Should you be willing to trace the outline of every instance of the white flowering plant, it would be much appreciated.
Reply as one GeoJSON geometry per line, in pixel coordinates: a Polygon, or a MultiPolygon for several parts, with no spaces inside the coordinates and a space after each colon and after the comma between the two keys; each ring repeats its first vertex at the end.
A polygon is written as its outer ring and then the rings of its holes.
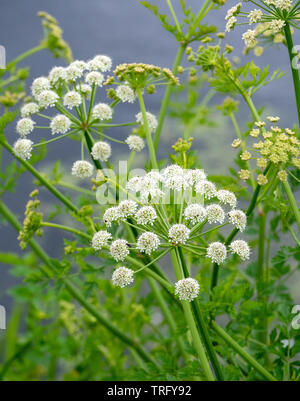
{"type": "MultiPolygon", "coordinates": [[[[184,0],[179,2],[180,15],[171,0],[166,0],[169,16],[147,1],[139,2],[157,17],[165,30],[172,34],[179,46],[173,69],[142,63],[124,63],[115,66],[109,55],[93,55],[87,60],[74,60],[55,19],[41,12],[46,36],[40,45],[49,48],[56,57],[64,57],[69,63],[65,66],[50,66],[48,75],[33,78],[28,98],[16,90],[10,107],[22,99],[24,103],[13,113],[5,111],[0,123],[0,144],[14,160],[1,173],[0,216],[19,232],[18,241],[23,254],[1,253],[4,263],[14,265],[13,273],[24,281],[13,293],[16,301],[26,304],[26,334],[20,333],[13,356],[0,353],[0,379],[131,380],[205,380],[210,381],[299,380],[299,332],[290,325],[295,298],[288,280],[296,277],[299,266],[299,240],[300,218],[297,196],[299,177],[299,124],[283,129],[278,116],[264,115],[264,110],[255,109],[254,93],[284,76],[278,69],[271,75],[268,67],[261,69],[252,62],[239,65],[233,60],[234,48],[225,42],[227,35],[205,21],[210,12],[224,13],[224,0],[206,0],[195,14],[184,0]],[[207,130],[218,123],[220,118],[232,124],[237,137],[226,135],[224,148],[239,152],[228,172],[213,176],[208,166],[204,169],[198,140],[208,136],[207,130]],[[22,225],[6,200],[7,193],[26,171],[35,178],[22,225]],[[71,160],[57,160],[52,168],[39,169],[46,150],[61,139],[61,149],[71,154],[71,160]],[[240,99],[250,110],[249,122],[243,127],[238,123],[240,99]],[[148,106],[148,96],[155,94],[159,97],[164,89],[159,113],[153,113],[148,106]],[[117,115],[125,102],[128,121],[119,122],[117,115]],[[5,133],[13,122],[18,138],[15,142],[5,133]],[[169,158],[162,159],[159,155],[170,148],[169,158]],[[221,105],[215,105],[211,99],[223,97],[221,105]],[[44,199],[44,189],[52,195],[51,200],[44,199]],[[63,242],[64,252],[53,249],[63,242]],[[176,128],[167,125],[175,116],[176,128]],[[58,234],[54,241],[51,232],[58,234]]],[[[298,3],[279,1],[250,2],[258,8],[244,13],[244,4],[239,3],[227,11],[225,31],[229,32],[239,23],[238,18],[247,18],[247,24],[259,24],[264,30],[247,31],[242,35],[248,50],[257,48],[259,36],[276,38],[280,33],[291,57],[291,27],[297,29],[298,3]]],[[[18,311],[4,340],[10,345],[10,336],[22,316],[18,311]]],[[[292,67],[296,103],[298,107],[299,75],[292,67]]],[[[209,153],[213,163],[224,156],[220,146],[209,153]]]]}

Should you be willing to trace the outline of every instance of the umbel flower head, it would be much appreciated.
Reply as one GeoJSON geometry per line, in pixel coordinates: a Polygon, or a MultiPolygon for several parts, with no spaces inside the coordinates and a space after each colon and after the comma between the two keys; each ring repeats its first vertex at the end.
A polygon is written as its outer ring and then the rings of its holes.
{"type": "Polygon", "coordinates": [[[104,230],[103,230],[95,233],[92,239],[92,247],[96,250],[100,250],[104,247],[108,245],[108,241],[112,238],[112,235],[108,232],[104,230]]]}
{"type": "MultiPolygon", "coordinates": [[[[161,68],[153,65],[141,63],[132,63],[130,64],[124,64],[118,65],[114,71],[114,76],[122,83],[124,83],[130,87],[134,91],[137,89],[143,89],[150,85],[155,85],[155,83],[159,81],[161,84],[162,78],[166,83],[170,83],[174,85],[178,85],[179,81],[169,69],[165,68],[161,68]]],[[[122,90],[116,89],[120,93],[116,95],[122,100],[121,95],[124,99],[124,87],[122,90]]],[[[113,83],[114,78],[109,78],[106,84],[113,83]]],[[[133,98],[132,94],[130,98],[133,98]]]]}
{"type": "Polygon", "coordinates": [[[237,25],[245,25],[245,19],[247,19],[249,25],[255,29],[249,29],[242,34],[242,37],[245,43],[246,51],[253,48],[258,49],[256,53],[260,54],[257,46],[259,37],[263,37],[265,42],[267,40],[276,43],[282,43],[284,40],[284,36],[282,32],[287,23],[296,27],[299,25],[299,15],[300,5],[296,2],[294,5],[292,0],[268,0],[260,2],[249,0],[248,3],[252,3],[256,7],[249,12],[243,9],[241,1],[233,7],[229,9],[225,18],[227,20],[226,27],[226,32],[231,31],[237,25]]]}
{"type": "Polygon", "coordinates": [[[180,300],[188,301],[190,302],[194,300],[194,299],[198,297],[200,289],[199,283],[195,279],[191,278],[184,278],[186,279],[179,280],[175,285],[175,295],[177,295],[180,300]]]}
{"type": "MultiPolygon", "coordinates": [[[[112,228],[114,232],[119,232],[119,227],[123,224],[134,228],[137,238],[133,244],[130,236],[130,245],[125,238],[119,239],[115,238],[110,247],[111,256],[117,261],[130,261],[129,257],[136,258],[137,252],[147,255],[147,259],[158,260],[170,251],[180,247],[190,254],[195,254],[199,257],[208,258],[214,263],[221,264],[225,262],[228,254],[235,254],[243,260],[249,258],[250,252],[248,244],[241,239],[234,241],[228,249],[222,242],[218,241],[210,243],[208,235],[214,230],[218,231],[223,227],[224,223],[231,224],[242,232],[246,225],[246,216],[244,212],[235,208],[237,204],[237,200],[234,194],[226,189],[220,189],[213,183],[207,180],[205,173],[198,169],[186,169],[174,164],[161,171],[153,170],[142,176],[135,176],[130,178],[126,186],[127,194],[131,199],[121,200],[118,205],[108,208],[103,215],[103,220],[107,227],[112,228]],[[201,194],[196,194],[198,201],[193,200],[192,196],[201,185],[201,194]],[[179,196],[179,204],[175,203],[175,196],[169,196],[171,191],[173,195],[177,193],[185,196],[179,196]],[[167,198],[168,203],[164,204],[167,198]],[[207,225],[211,226],[208,230],[207,225]]],[[[199,294],[199,287],[196,280],[190,278],[182,280],[176,284],[177,294],[182,300],[192,300],[199,294]]]]}
{"type": "MultiPolygon", "coordinates": [[[[275,124],[281,119],[277,116],[268,116],[267,119],[270,124],[269,128],[265,121],[257,121],[250,132],[249,138],[253,137],[253,141],[247,143],[247,150],[242,153],[240,157],[243,159],[246,152],[251,155],[251,160],[256,160],[257,172],[256,180],[259,185],[265,185],[268,183],[268,179],[264,172],[269,165],[278,170],[278,178],[283,181],[287,179],[287,171],[289,167],[293,167],[300,168],[300,162],[299,158],[300,154],[300,148],[299,150],[300,141],[297,139],[294,131],[288,128],[284,129],[275,124]]],[[[247,181],[250,177],[250,170],[242,169],[239,173],[241,179],[247,181]]]]}
{"type": "Polygon", "coordinates": [[[123,266],[118,268],[114,271],[114,272],[112,276],[112,281],[113,285],[117,286],[122,288],[131,284],[134,280],[134,271],[131,269],[130,269],[123,266]]]}

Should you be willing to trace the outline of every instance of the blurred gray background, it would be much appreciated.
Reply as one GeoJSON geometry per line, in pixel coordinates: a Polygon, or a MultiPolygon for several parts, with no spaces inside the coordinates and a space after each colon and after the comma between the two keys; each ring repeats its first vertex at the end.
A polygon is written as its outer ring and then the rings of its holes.
{"type": "MultiPolygon", "coordinates": [[[[71,45],[75,59],[88,59],[97,54],[106,54],[112,57],[114,65],[125,62],[144,62],[171,67],[177,50],[177,45],[172,35],[164,31],[157,19],[136,0],[1,0],[0,11],[0,44],[6,47],[8,62],[21,53],[37,44],[42,37],[42,31],[40,21],[36,15],[39,10],[44,10],[56,17],[64,31],[64,38],[71,45]]],[[[263,56],[254,60],[260,66],[270,65],[270,71],[280,68],[288,72],[286,76],[264,88],[255,95],[254,99],[258,108],[264,106],[270,114],[280,115],[283,126],[292,126],[296,121],[296,112],[289,68],[287,50],[282,46],[265,49],[263,56]]],[[[232,139],[235,135],[229,121],[223,120],[219,115],[215,118],[221,123],[215,128],[201,128],[192,134],[197,138],[195,145],[206,171],[210,174],[225,173],[235,154],[230,145],[232,139]]],[[[46,161],[38,165],[39,170],[45,168],[46,164],[53,165],[55,160],[62,158],[67,169],[71,168],[71,163],[79,157],[78,143],[60,141],[50,146],[46,161]]],[[[16,193],[6,195],[4,199],[23,221],[24,206],[32,189],[32,177],[26,173],[18,184],[16,193]]],[[[24,66],[30,65],[31,75],[29,83],[37,76],[46,74],[54,65],[63,64],[62,60],[54,60],[49,51],[43,51],[26,60],[24,66]]],[[[160,157],[166,157],[171,145],[181,134],[181,127],[174,121],[168,121],[163,132],[163,145],[160,149],[160,157]]],[[[6,290],[17,281],[8,274],[9,267],[0,263],[0,303],[6,306],[9,312],[10,297],[6,295],[6,290]]],[[[57,232],[47,231],[41,242],[52,257],[60,255],[63,247],[62,238],[57,232]]],[[[8,226],[0,226],[1,249],[3,251],[19,251],[16,232],[8,226]]],[[[228,8],[237,2],[229,0],[225,6],[209,15],[205,21],[219,26],[220,31],[224,31],[225,27],[224,17],[228,8]]],[[[235,55],[242,57],[243,44],[241,38],[245,28],[240,26],[227,36],[227,42],[235,46],[235,55]]],[[[137,105],[121,105],[117,114],[117,121],[133,121],[137,110],[137,105]]],[[[149,111],[157,113],[159,109],[162,90],[155,95],[146,97],[146,104],[149,111]]],[[[242,129],[250,117],[246,108],[242,106],[239,120],[242,129]]],[[[196,13],[201,6],[202,0],[186,0],[196,13]]],[[[13,124],[7,131],[10,143],[18,138],[13,124]]],[[[157,1],[150,0],[162,9],[168,11],[164,0],[157,1]]],[[[113,144],[115,159],[124,150],[113,144]]],[[[127,133],[121,129],[112,134],[123,139],[127,133]]],[[[49,202],[54,200],[43,192],[42,199],[49,202]]],[[[11,158],[4,152],[4,164],[11,158]]],[[[42,134],[35,130],[33,136],[42,134]]],[[[179,1],[173,0],[174,4],[178,5],[179,1]]],[[[294,41],[297,45],[297,38],[295,34],[294,41]]],[[[250,60],[254,55],[245,57],[250,60]]],[[[213,101],[221,102],[221,98],[213,101]]]]}

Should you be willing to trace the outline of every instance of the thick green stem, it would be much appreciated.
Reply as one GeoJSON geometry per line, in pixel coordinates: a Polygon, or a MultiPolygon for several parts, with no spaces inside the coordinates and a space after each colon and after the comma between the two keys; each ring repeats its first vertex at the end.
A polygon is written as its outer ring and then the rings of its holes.
{"type": "MultiPolygon", "coordinates": [[[[206,350],[208,354],[215,373],[216,377],[219,381],[223,381],[224,379],[222,371],[216,354],[214,350],[206,324],[201,310],[200,305],[198,300],[194,300],[191,304],[200,334],[206,350]]],[[[189,273],[186,265],[183,253],[181,248],[178,248],[178,252],[180,259],[181,264],[185,279],[189,277],[189,273]]]]}
{"type": "MultiPolygon", "coordinates": [[[[101,314],[94,306],[90,304],[75,285],[68,278],[61,278],[67,290],[91,315],[95,317],[98,322],[105,327],[120,340],[128,346],[133,348],[145,362],[154,364],[158,370],[158,366],[151,356],[144,350],[137,340],[133,340],[119,329],[106,317],[101,314]]],[[[37,243],[32,239],[28,241],[29,245],[39,258],[45,263],[46,267],[40,268],[47,277],[51,277],[51,273],[56,273],[56,270],[48,256],[38,243],[37,243]]],[[[22,229],[22,227],[13,214],[0,200],[0,212],[18,232],[22,229]]]]}
{"type": "MultiPolygon", "coordinates": [[[[162,130],[166,115],[169,102],[172,91],[172,87],[173,88],[171,84],[169,84],[166,89],[164,97],[162,103],[158,120],[158,124],[154,137],[154,145],[156,151],[158,148],[159,143],[162,130]]],[[[178,71],[178,67],[180,64],[185,51],[186,45],[184,44],[180,44],[175,60],[172,71],[175,76],[176,76],[178,71]]]]}
{"type": "MultiPolygon", "coordinates": [[[[208,361],[199,335],[195,321],[190,303],[187,301],[181,301],[186,320],[192,336],[194,346],[198,355],[203,371],[207,380],[210,381],[214,381],[214,377],[213,375],[208,361]]],[[[179,263],[177,253],[175,249],[171,253],[171,257],[175,273],[176,279],[179,280],[183,279],[184,277],[181,267],[179,263]]]]}
{"type": "Polygon", "coordinates": [[[248,363],[266,379],[269,381],[277,381],[277,379],[271,374],[261,365],[250,355],[230,336],[216,323],[212,321],[212,326],[216,333],[234,350],[248,363]]]}
{"type": "Polygon", "coordinates": [[[143,118],[143,123],[146,134],[146,137],[152,168],[157,169],[158,167],[156,156],[155,148],[154,147],[150,130],[147,117],[146,110],[143,98],[141,89],[137,89],[137,93],[143,118]]]}
{"type": "Polygon", "coordinates": [[[298,206],[292,191],[288,182],[284,180],[283,184],[290,206],[294,214],[298,227],[299,231],[300,229],[300,214],[298,206]]]}
{"type": "Polygon", "coordinates": [[[291,32],[290,27],[288,22],[286,22],[284,28],[285,36],[287,44],[290,61],[290,64],[293,81],[297,110],[298,118],[298,122],[300,126],[300,82],[299,77],[298,66],[294,65],[294,61],[295,57],[297,57],[294,51],[294,47],[291,32]]]}
{"type": "Polygon", "coordinates": [[[59,191],[42,175],[28,162],[27,161],[20,158],[15,155],[13,150],[9,144],[4,140],[0,139],[0,144],[12,155],[34,176],[39,180],[42,185],[43,185],[68,208],[73,212],[79,215],[79,211],[75,205],[59,191]]]}
{"type": "Polygon", "coordinates": [[[186,351],[184,346],[184,342],[181,336],[178,335],[177,330],[177,326],[172,314],[164,298],[162,293],[159,289],[155,281],[152,277],[148,277],[148,280],[151,288],[155,296],[169,326],[172,333],[175,338],[179,348],[182,354],[182,356],[188,359],[188,355],[186,351]]]}

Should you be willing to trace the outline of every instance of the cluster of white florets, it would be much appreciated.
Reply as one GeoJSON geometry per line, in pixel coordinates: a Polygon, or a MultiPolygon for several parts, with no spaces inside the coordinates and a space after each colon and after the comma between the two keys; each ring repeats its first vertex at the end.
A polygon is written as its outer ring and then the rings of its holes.
{"type": "Polygon", "coordinates": [[[188,301],[190,302],[197,298],[199,294],[200,288],[198,281],[192,278],[184,278],[175,283],[175,295],[177,295],[180,300],[188,301]]]}
{"type": "MultiPolygon", "coordinates": [[[[136,244],[128,244],[125,239],[117,239],[110,245],[110,252],[115,261],[124,261],[133,252],[138,251],[152,257],[157,251],[172,247],[183,247],[188,250],[195,251],[200,256],[209,258],[213,263],[222,264],[226,260],[228,253],[235,254],[244,261],[250,258],[250,250],[248,244],[240,239],[232,242],[227,248],[223,243],[218,241],[208,244],[204,247],[198,243],[199,249],[197,247],[198,237],[205,234],[204,225],[209,224],[221,224],[207,231],[218,230],[225,224],[233,224],[240,232],[245,229],[247,221],[246,213],[236,208],[237,204],[236,196],[231,191],[223,189],[217,189],[216,185],[208,180],[204,172],[198,169],[191,169],[185,170],[177,165],[171,165],[160,172],[153,170],[142,176],[134,176],[128,181],[126,188],[135,200],[122,200],[119,204],[106,210],[103,216],[103,220],[107,227],[124,222],[135,227],[138,233],[136,244]],[[179,194],[180,203],[176,208],[164,207],[164,199],[176,199],[168,196],[170,191],[179,194]],[[197,192],[198,202],[187,202],[189,189],[191,194],[197,192]]],[[[176,283],[175,292],[181,300],[191,301],[199,295],[199,285],[197,281],[191,278],[186,278],[176,283]]],[[[104,241],[106,246],[110,238],[105,236],[104,241]]]]}
{"type": "Polygon", "coordinates": [[[136,97],[136,95],[133,89],[128,85],[119,85],[116,90],[116,94],[119,99],[123,102],[127,102],[132,103],[135,101],[136,97]]]}
{"type": "MultiPolygon", "coordinates": [[[[45,117],[50,119],[50,127],[52,134],[65,134],[73,128],[76,128],[76,120],[71,117],[69,112],[75,110],[82,105],[85,100],[91,93],[93,88],[103,85],[104,79],[104,73],[110,70],[112,66],[112,60],[107,56],[99,55],[88,61],[76,60],[66,67],[54,67],[49,73],[47,77],[43,76],[35,79],[31,86],[31,93],[34,101],[25,104],[21,109],[21,118],[17,123],[16,129],[20,136],[24,137],[31,133],[34,129],[35,123],[32,119],[32,115],[39,114],[40,117],[46,108],[55,107],[59,110],[61,114],[51,117],[45,117]]],[[[101,103],[94,106],[91,115],[94,120],[110,120],[112,117],[112,108],[107,104],[101,103]]],[[[20,142],[15,150],[20,158],[24,154],[26,159],[30,158],[30,152],[29,141],[27,144],[26,152],[20,152],[20,144],[26,142],[20,142]]],[[[82,172],[83,164],[77,163],[73,173],[78,176],[77,171],[79,165],[82,172]]],[[[85,175],[79,173],[81,176],[85,175]]]]}
{"type": "Polygon", "coordinates": [[[85,178],[90,177],[93,175],[94,167],[92,164],[86,161],[82,160],[75,161],[72,167],[72,175],[73,175],[79,178],[85,178]]]}
{"type": "MultiPolygon", "coordinates": [[[[254,48],[257,44],[257,36],[263,32],[266,35],[276,35],[280,33],[286,24],[284,18],[283,12],[288,11],[293,7],[292,0],[266,0],[260,10],[256,8],[247,13],[240,13],[242,3],[239,3],[230,9],[228,11],[225,18],[227,20],[226,27],[226,32],[231,31],[237,23],[237,16],[248,17],[249,23],[250,25],[259,23],[262,27],[261,30],[258,24],[257,29],[251,30],[250,29],[243,33],[242,37],[247,48],[254,48]]],[[[258,3],[253,3],[258,6],[258,3]]]]}
{"type": "Polygon", "coordinates": [[[113,285],[117,286],[122,288],[129,285],[130,284],[134,281],[134,271],[131,269],[130,269],[123,266],[118,268],[117,268],[114,272],[112,276],[112,281],[113,285]]]}
{"type": "Polygon", "coordinates": [[[109,143],[101,141],[98,141],[93,145],[91,154],[93,158],[93,159],[98,160],[105,162],[108,160],[111,155],[111,147],[109,143]]]}
{"type": "Polygon", "coordinates": [[[137,240],[137,249],[149,255],[154,251],[157,250],[160,244],[160,240],[157,234],[150,232],[143,232],[145,233],[141,234],[137,240]]]}
{"type": "Polygon", "coordinates": [[[111,256],[117,261],[123,261],[129,254],[129,250],[127,241],[123,239],[118,239],[111,243],[110,250],[111,256]]]}
{"type": "MultiPolygon", "coordinates": [[[[156,130],[158,123],[156,117],[156,116],[149,112],[146,112],[146,118],[149,130],[151,131],[149,132],[153,132],[156,130]]],[[[138,112],[140,113],[136,114],[136,120],[138,124],[144,125],[143,115],[142,112],[138,112]]]]}
{"type": "Polygon", "coordinates": [[[140,137],[137,135],[129,135],[125,141],[128,145],[130,150],[137,152],[138,152],[144,149],[145,145],[144,140],[140,137]]]}
{"type": "Polygon", "coordinates": [[[112,236],[108,231],[102,230],[95,233],[92,239],[92,247],[96,250],[100,250],[104,247],[108,245],[109,240],[113,239],[112,238],[112,236]]]}

